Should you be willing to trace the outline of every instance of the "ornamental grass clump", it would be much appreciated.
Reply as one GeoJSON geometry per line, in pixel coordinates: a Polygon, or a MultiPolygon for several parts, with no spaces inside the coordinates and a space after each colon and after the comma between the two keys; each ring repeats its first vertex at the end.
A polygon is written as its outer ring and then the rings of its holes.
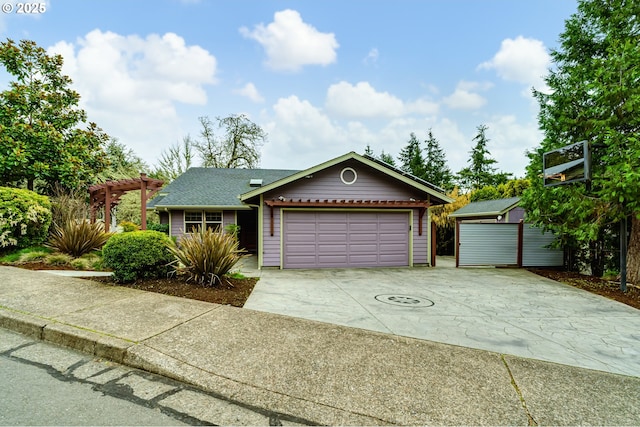
{"type": "Polygon", "coordinates": [[[91,223],[86,220],[79,221],[73,220],[69,220],[61,226],[55,224],[47,246],[54,248],[63,253],[68,254],[74,257],[79,257],[90,252],[101,248],[113,234],[105,233],[103,225],[99,223],[91,223]]]}
{"type": "Polygon", "coordinates": [[[176,258],[175,270],[180,273],[185,273],[189,276],[188,281],[192,280],[198,284],[211,286],[221,283],[221,278],[230,271],[239,260],[244,257],[244,251],[239,248],[237,238],[232,234],[227,234],[213,231],[210,229],[200,230],[185,234],[180,241],[179,245],[168,248],[176,258]]]}

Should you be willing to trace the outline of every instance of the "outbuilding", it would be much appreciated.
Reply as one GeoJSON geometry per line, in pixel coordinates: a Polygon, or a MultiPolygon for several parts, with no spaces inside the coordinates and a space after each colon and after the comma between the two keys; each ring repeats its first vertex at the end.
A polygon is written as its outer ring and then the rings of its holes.
{"type": "Polygon", "coordinates": [[[564,262],[563,250],[549,247],[554,242],[555,237],[552,233],[546,232],[526,222],[526,212],[520,205],[520,197],[502,199],[473,202],[448,215],[456,220],[455,238],[456,267],[489,265],[502,266],[535,267],[562,266],[564,262]]]}

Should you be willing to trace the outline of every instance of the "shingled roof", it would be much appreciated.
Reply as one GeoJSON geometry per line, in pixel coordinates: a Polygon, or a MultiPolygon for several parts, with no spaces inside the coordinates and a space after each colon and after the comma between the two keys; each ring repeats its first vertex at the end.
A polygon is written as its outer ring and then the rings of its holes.
{"type": "Polygon", "coordinates": [[[478,216],[501,215],[514,208],[518,205],[521,198],[517,197],[501,199],[481,201],[477,202],[473,202],[455,211],[448,216],[452,217],[469,217],[478,216]]]}
{"type": "Polygon", "coordinates": [[[296,173],[299,170],[257,169],[235,169],[194,167],[189,169],[160,191],[158,196],[147,204],[148,209],[158,208],[229,207],[229,208],[246,206],[240,200],[239,196],[254,189],[250,184],[250,180],[262,180],[262,185],[266,185],[296,173]]]}

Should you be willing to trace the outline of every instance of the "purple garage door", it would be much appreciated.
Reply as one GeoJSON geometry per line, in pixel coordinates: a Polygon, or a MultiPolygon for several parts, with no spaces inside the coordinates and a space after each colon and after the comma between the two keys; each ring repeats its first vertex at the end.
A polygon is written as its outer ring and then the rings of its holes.
{"type": "Polygon", "coordinates": [[[394,212],[320,212],[286,211],[284,215],[284,268],[363,267],[386,266],[409,266],[409,214],[394,212]]]}

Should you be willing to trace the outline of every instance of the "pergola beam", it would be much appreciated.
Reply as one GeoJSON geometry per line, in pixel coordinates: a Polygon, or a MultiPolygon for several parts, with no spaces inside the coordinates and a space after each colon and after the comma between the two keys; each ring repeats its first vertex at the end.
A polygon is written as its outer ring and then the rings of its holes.
{"type": "Polygon", "coordinates": [[[91,211],[91,222],[95,222],[97,211],[103,207],[105,208],[105,232],[109,231],[111,216],[111,209],[119,203],[120,197],[130,191],[141,190],[141,229],[146,230],[146,201],[162,188],[164,181],[146,177],[145,173],[141,173],[139,178],[126,179],[114,181],[109,181],[89,187],[91,211]]]}

